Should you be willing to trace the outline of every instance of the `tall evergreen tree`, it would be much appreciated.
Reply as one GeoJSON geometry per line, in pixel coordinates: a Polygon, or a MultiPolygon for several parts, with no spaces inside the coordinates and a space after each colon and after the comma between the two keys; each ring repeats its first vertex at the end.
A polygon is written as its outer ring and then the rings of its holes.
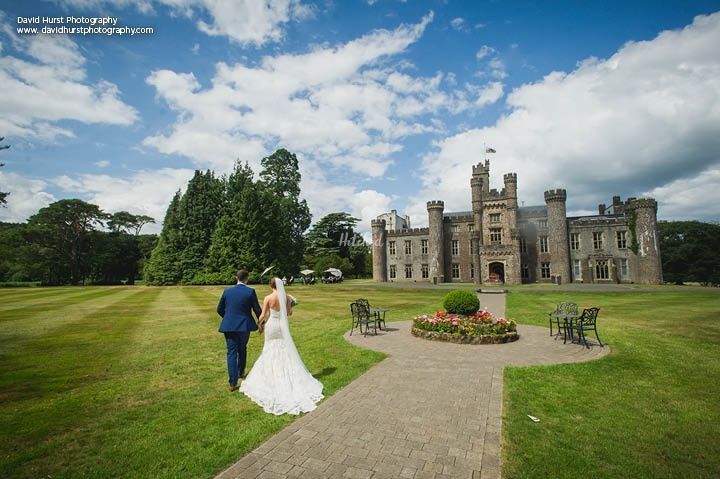
{"type": "Polygon", "coordinates": [[[218,220],[223,212],[225,202],[224,197],[224,185],[221,179],[216,178],[213,172],[209,170],[205,172],[196,171],[194,176],[188,184],[187,189],[180,202],[178,215],[182,226],[180,262],[181,282],[186,283],[192,282],[195,275],[201,272],[204,266],[207,253],[212,241],[212,235],[218,220]]]}
{"type": "MultiPolygon", "coordinates": [[[[200,282],[222,284],[232,281],[234,274],[239,267],[249,268],[240,259],[245,247],[240,240],[240,232],[245,228],[244,221],[245,210],[244,205],[247,190],[255,187],[253,183],[253,171],[248,165],[237,162],[233,171],[226,181],[226,206],[224,215],[218,220],[207,256],[205,272],[202,278],[197,278],[200,282]]],[[[257,204],[252,206],[257,209],[257,204]]]]}
{"type": "Polygon", "coordinates": [[[180,255],[182,251],[182,222],[180,218],[180,204],[182,197],[181,192],[177,191],[172,199],[165,216],[162,230],[157,243],[144,267],[144,278],[148,283],[161,285],[176,284],[181,280],[180,255]]]}
{"type": "Polygon", "coordinates": [[[273,195],[279,211],[279,215],[275,217],[275,233],[273,243],[273,255],[279,272],[284,274],[294,273],[298,270],[304,256],[304,233],[311,224],[311,215],[306,201],[300,199],[300,185],[301,177],[297,156],[284,149],[279,149],[273,154],[261,160],[262,169],[260,176],[262,186],[273,195]]]}

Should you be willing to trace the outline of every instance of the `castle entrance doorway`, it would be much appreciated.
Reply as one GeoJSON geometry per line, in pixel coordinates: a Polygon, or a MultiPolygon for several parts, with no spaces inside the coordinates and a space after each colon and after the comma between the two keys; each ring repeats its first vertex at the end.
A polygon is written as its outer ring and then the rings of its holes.
{"type": "Polygon", "coordinates": [[[504,263],[500,262],[493,262],[489,264],[489,276],[490,282],[494,282],[503,283],[505,282],[504,271],[504,263]]]}

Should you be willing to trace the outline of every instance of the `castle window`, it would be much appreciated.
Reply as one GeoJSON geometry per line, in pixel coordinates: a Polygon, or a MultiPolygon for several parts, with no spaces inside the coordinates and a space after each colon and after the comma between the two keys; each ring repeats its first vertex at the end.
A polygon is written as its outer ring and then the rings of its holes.
{"type": "Polygon", "coordinates": [[[451,225],[451,232],[455,233],[458,232],[459,232],[459,225],[455,224],[451,225]]]}
{"type": "Polygon", "coordinates": [[[570,236],[570,246],[571,250],[579,250],[580,248],[580,234],[578,233],[571,233],[570,236]]]}
{"type": "Polygon", "coordinates": [[[593,232],[593,245],[594,249],[598,250],[603,248],[603,237],[602,232],[593,232]]]}
{"type": "Polygon", "coordinates": [[[617,245],[618,248],[623,249],[627,248],[627,232],[625,231],[617,231],[616,233],[617,245]]]}
{"type": "Polygon", "coordinates": [[[578,280],[582,280],[582,273],[581,260],[573,260],[573,275],[574,279],[578,280]]]}
{"type": "Polygon", "coordinates": [[[548,262],[542,262],[541,265],[541,278],[544,279],[550,279],[550,263],[548,262]]]}
{"type": "Polygon", "coordinates": [[[474,231],[474,223],[473,225],[472,223],[467,225],[467,231],[472,232],[474,231]]]}
{"type": "Polygon", "coordinates": [[[471,263],[470,266],[470,276],[473,280],[475,277],[475,273],[474,264],[471,263]]]}
{"type": "Polygon", "coordinates": [[[469,247],[470,253],[471,255],[475,254],[475,252],[474,243],[472,239],[469,243],[469,247]]]}
{"type": "Polygon", "coordinates": [[[408,255],[412,254],[412,244],[411,240],[406,240],[405,243],[405,254],[408,255]]]}
{"type": "Polygon", "coordinates": [[[428,254],[428,241],[427,239],[423,239],[422,241],[421,239],[421,254],[425,255],[428,254]]]}
{"type": "Polygon", "coordinates": [[[391,279],[395,279],[396,277],[396,265],[390,265],[389,270],[389,278],[391,279]]]}
{"type": "Polygon", "coordinates": [[[609,268],[607,260],[597,260],[595,267],[595,278],[601,280],[605,280],[609,279],[609,268]]]}
{"type": "Polygon", "coordinates": [[[502,241],[502,229],[500,228],[491,228],[490,231],[490,240],[492,244],[500,244],[502,241]]]}
{"type": "Polygon", "coordinates": [[[425,279],[429,278],[429,268],[427,264],[422,264],[421,267],[421,276],[424,280],[425,279]]]}
{"type": "Polygon", "coordinates": [[[542,229],[546,229],[548,227],[548,223],[546,219],[542,219],[544,220],[538,220],[538,228],[542,229]]]}
{"type": "Polygon", "coordinates": [[[526,264],[522,264],[521,267],[521,277],[524,279],[529,279],[530,276],[529,271],[529,266],[526,264]]]}
{"type": "Polygon", "coordinates": [[[413,266],[411,265],[405,265],[405,278],[407,279],[411,279],[413,276],[413,266]]]}
{"type": "Polygon", "coordinates": [[[629,279],[629,268],[628,259],[624,258],[620,259],[620,275],[622,279],[629,279]]]}
{"type": "Polygon", "coordinates": [[[549,251],[548,244],[548,237],[546,236],[540,236],[539,239],[539,249],[540,253],[546,253],[549,251]]]}
{"type": "Polygon", "coordinates": [[[389,254],[391,255],[395,255],[396,253],[396,242],[394,241],[389,241],[389,254]]]}
{"type": "Polygon", "coordinates": [[[454,279],[459,279],[460,277],[460,268],[459,264],[453,262],[451,270],[453,280],[454,279]]]}
{"type": "Polygon", "coordinates": [[[451,254],[454,255],[459,255],[459,241],[457,240],[452,240],[451,243],[451,254]]]}
{"type": "Polygon", "coordinates": [[[526,238],[520,238],[520,252],[523,253],[527,253],[527,243],[525,239],[526,238]]]}
{"type": "Polygon", "coordinates": [[[493,213],[489,214],[489,221],[492,223],[497,223],[501,221],[501,214],[499,213],[493,213]]]}

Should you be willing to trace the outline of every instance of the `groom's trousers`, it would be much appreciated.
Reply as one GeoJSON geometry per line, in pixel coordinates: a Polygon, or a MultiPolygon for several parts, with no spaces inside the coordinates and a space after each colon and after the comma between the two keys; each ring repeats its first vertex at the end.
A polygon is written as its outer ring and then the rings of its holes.
{"type": "Polygon", "coordinates": [[[236,387],[240,376],[244,374],[246,363],[248,341],[250,336],[250,332],[224,332],[227,348],[227,363],[229,378],[229,385],[236,387]]]}

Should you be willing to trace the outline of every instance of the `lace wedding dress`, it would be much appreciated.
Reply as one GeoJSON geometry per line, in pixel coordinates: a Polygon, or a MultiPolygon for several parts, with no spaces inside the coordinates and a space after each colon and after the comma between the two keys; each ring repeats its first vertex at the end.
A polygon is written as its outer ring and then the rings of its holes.
{"type": "Polygon", "coordinates": [[[293,415],[314,410],[317,402],[323,398],[323,385],[310,374],[301,359],[289,331],[287,311],[287,299],[282,280],[276,280],[276,288],[281,309],[277,311],[271,308],[269,318],[265,325],[264,335],[265,339],[263,350],[245,380],[241,383],[240,391],[262,407],[266,412],[278,415],[287,413],[293,415]]]}

